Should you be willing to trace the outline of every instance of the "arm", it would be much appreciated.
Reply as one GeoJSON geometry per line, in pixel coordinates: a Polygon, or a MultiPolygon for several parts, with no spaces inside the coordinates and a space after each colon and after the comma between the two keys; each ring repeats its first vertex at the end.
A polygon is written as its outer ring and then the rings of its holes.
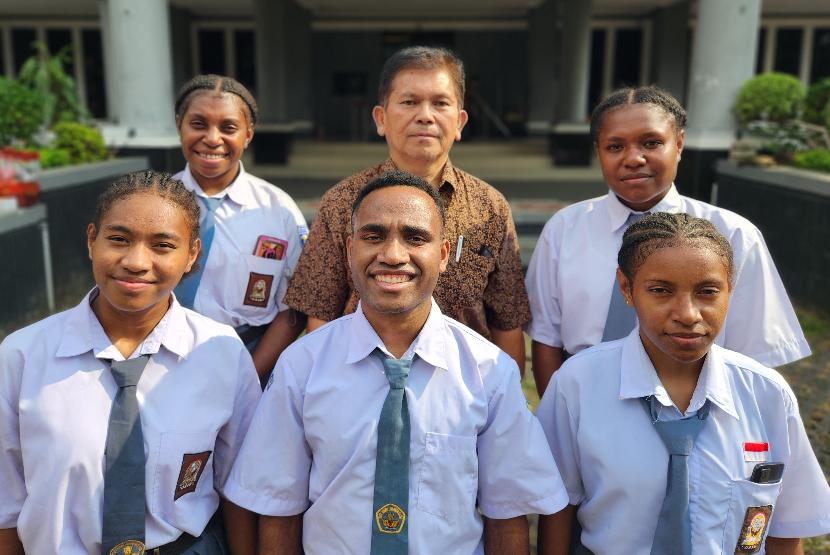
{"type": "Polygon", "coordinates": [[[507,330],[502,330],[491,326],[489,329],[493,343],[513,358],[516,362],[519,368],[520,376],[524,377],[525,363],[525,350],[524,335],[522,329],[519,327],[507,330]]]}
{"type": "Polygon", "coordinates": [[[307,317],[307,334],[313,331],[328,322],[327,321],[311,316],[307,317]]]}
{"type": "Polygon", "coordinates": [[[261,516],[259,526],[259,546],[258,555],[301,555],[302,525],[302,514],[285,517],[261,516]]]}
{"type": "Polygon", "coordinates": [[[16,528],[9,528],[7,529],[0,529],[0,555],[24,555],[24,551],[18,536],[16,528]]]}
{"type": "Polygon", "coordinates": [[[221,504],[226,540],[231,553],[235,555],[255,555],[257,547],[257,515],[232,503],[222,498],[221,504]]]}
{"type": "Polygon", "coordinates": [[[783,538],[767,537],[765,544],[766,553],[769,555],[802,555],[804,554],[802,542],[800,538],[783,538]]]}
{"type": "Polygon", "coordinates": [[[552,347],[536,341],[532,341],[531,349],[532,355],[532,370],[534,377],[537,391],[541,399],[554,372],[560,368],[564,360],[563,349],[558,347],[552,347]]]}
{"type": "Polygon", "coordinates": [[[484,518],[484,550],[486,555],[512,555],[529,553],[529,534],[526,516],[522,516],[505,519],[498,519],[484,518]]]}
{"type": "Polygon", "coordinates": [[[576,508],[574,505],[568,505],[562,510],[551,515],[540,515],[538,529],[538,538],[537,542],[539,555],[567,555],[569,550],[571,530],[576,508]]]}
{"type": "Polygon", "coordinates": [[[278,358],[282,351],[296,339],[302,331],[305,324],[305,315],[299,312],[289,308],[278,313],[277,317],[273,320],[253,351],[252,356],[258,376],[262,379],[273,369],[278,358]]]}

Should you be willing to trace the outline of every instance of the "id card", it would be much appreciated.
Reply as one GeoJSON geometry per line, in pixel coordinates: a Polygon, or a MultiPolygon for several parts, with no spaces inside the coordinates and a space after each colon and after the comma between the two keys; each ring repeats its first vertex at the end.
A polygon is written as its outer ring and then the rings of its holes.
{"type": "Polygon", "coordinates": [[[277,238],[265,235],[260,235],[257,240],[253,255],[269,259],[283,260],[287,246],[287,241],[277,238]]]}

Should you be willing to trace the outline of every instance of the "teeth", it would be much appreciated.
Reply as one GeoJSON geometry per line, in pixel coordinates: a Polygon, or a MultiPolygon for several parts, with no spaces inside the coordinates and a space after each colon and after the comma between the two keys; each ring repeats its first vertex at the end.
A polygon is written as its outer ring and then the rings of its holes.
{"type": "Polygon", "coordinates": [[[221,159],[225,158],[226,155],[222,154],[215,154],[199,153],[199,156],[206,159],[212,160],[221,159]]]}
{"type": "Polygon", "coordinates": [[[384,274],[380,275],[376,275],[375,279],[380,282],[394,284],[406,282],[410,280],[410,277],[406,275],[393,275],[384,274]]]}

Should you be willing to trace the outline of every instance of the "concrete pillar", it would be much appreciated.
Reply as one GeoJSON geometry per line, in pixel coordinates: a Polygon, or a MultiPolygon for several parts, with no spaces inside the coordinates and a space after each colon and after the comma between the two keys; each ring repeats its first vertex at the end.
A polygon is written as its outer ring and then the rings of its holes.
{"type": "Polygon", "coordinates": [[[107,20],[102,22],[108,29],[108,40],[112,50],[112,64],[107,64],[112,73],[108,76],[108,81],[114,79],[117,97],[116,119],[119,125],[128,129],[128,137],[136,139],[176,136],[173,109],[172,63],[167,0],[108,0],[106,12],[107,20]]]}
{"type": "Polygon", "coordinates": [[[562,77],[559,84],[559,94],[556,109],[556,122],[584,123],[588,116],[588,79],[591,62],[591,0],[563,0],[562,5],[562,77]]]}
{"type": "Polygon", "coordinates": [[[709,200],[714,179],[714,160],[725,156],[735,136],[736,124],[731,111],[737,93],[741,85],[754,74],[755,55],[762,0],[699,0],[697,24],[695,33],[687,109],[689,120],[683,157],[678,173],[677,186],[683,193],[705,200],[709,200]]]}
{"type": "Polygon", "coordinates": [[[527,127],[529,133],[548,135],[554,116],[554,109],[557,92],[557,75],[559,71],[558,49],[557,40],[558,35],[557,4],[560,0],[547,0],[530,12],[529,17],[528,47],[529,57],[528,77],[529,81],[529,106],[527,127]]]}
{"type": "Polygon", "coordinates": [[[194,73],[191,34],[192,15],[189,10],[171,6],[170,10],[172,55],[173,87],[176,92],[188,80],[193,77],[194,73]]]}
{"type": "Polygon", "coordinates": [[[689,1],[683,1],[655,11],[653,16],[652,51],[652,60],[650,81],[667,90],[678,99],[681,103],[685,102],[689,55],[689,1]]]}

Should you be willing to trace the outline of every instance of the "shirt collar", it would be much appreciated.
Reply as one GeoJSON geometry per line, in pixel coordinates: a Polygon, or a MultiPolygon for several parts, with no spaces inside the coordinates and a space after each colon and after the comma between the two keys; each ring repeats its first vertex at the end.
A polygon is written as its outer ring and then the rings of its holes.
{"type": "MultiPolygon", "coordinates": [[[[451,194],[461,186],[461,184],[456,172],[449,158],[448,159],[442,171],[442,184],[439,188],[439,192],[446,188],[450,194],[451,194]]],[[[390,157],[379,166],[379,175],[391,171],[399,169],[390,157]]]]}
{"type": "MultiPolygon", "coordinates": [[[[451,333],[446,327],[442,314],[436,302],[432,298],[430,312],[423,327],[407,351],[412,352],[432,366],[448,370],[446,337],[451,333]]],[[[367,319],[362,310],[362,302],[360,302],[351,320],[350,340],[345,363],[352,364],[367,358],[377,347],[388,356],[392,356],[367,319]]]]}
{"type": "MultiPolygon", "coordinates": [[[[653,395],[665,406],[671,406],[672,402],[665,388],[660,381],[639,337],[639,329],[635,328],[628,337],[623,340],[621,358],[620,399],[638,398],[653,395]]],[[[723,361],[718,347],[714,344],[705,358],[698,382],[689,405],[689,410],[699,410],[707,399],[735,418],[739,420],[726,373],[728,369],[723,361]]]]}
{"type": "MultiPolygon", "coordinates": [[[[617,231],[624,226],[630,214],[635,212],[623,204],[613,192],[609,190],[607,204],[609,216],[609,221],[613,232],[617,231]]],[[[648,211],[649,213],[662,212],[677,213],[681,211],[682,207],[681,198],[673,183],[663,199],[648,211]]]]}
{"type": "MultiPolygon", "coordinates": [[[[122,356],[109,339],[92,309],[91,304],[100,292],[95,286],[77,306],[70,310],[63,335],[56,353],[56,357],[73,357],[92,351],[94,357],[115,360],[124,360],[122,356]]],[[[193,349],[193,339],[185,334],[189,327],[186,321],[184,310],[173,295],[170,306],[164,316],[136,350],[134,355],[153,354],[157,353],[162,345],[167,349],[180,357],[184,357],[193,349]]]]}
{"type": "MultiPolygon", "coordinates": [[[[257,207],[258,205],[248,176],[241,161],[239,163],[239,172],[235,179],[222,191],[212,196],[215,198],[222,198],[226,196],[238,205],[250,207],[257,207]]],[[[188,189],[194,192],[197,196],[204,197],[208,196],[202,190],[190,171],[189,164],[187,164],[182,175],[182,181],[188,189]]]]}

